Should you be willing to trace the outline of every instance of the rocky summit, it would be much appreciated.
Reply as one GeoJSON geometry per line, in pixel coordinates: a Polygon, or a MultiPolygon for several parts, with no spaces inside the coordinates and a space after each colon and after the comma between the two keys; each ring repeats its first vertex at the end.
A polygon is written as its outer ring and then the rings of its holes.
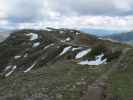
{"type": "MultiPolygon", "coordinates": [[[[127,48],[131,47],[125,44],[117,43],[119,42],[114,42],[107,40],[102,40],[95,36],[87,34],[77,30],[67,29],[61,29],[47,28],[43,30],[32,30],[30,29],[18,30],[11,32],[9,37],[0,43],[0,74],[1,78],[0,87],[0,100],[80,100],[82,96],[88,99],[84,100],[91,100],[88,94],[85,93],[92,93],[91,91],[95,93],[102,97],[101,92],[99,94],[98,92],[102,90],[98,88],[97,92],[97,85],[96,86],[96,92],[92,90],[88,92],[88,85],[90,85],[100,76],[111,68],[111,66],[117,62],[120,62],[116,65],[122,64],[123,60],[117,61],[124,54],[123,51],[127,48]]],[[[110,100],[121,100],[119,99],[107,99],[110,100]]],[[[110,98],[116,97],[112,94],[114,96],[110,96],[110,98]]],[[[97,100],[105,100],[103,99],[94,99],[97,100]]],[[[108,73],[104,74],[108,77],[108,73]]],[[[109,73],[114,71],[112,69],[109,73]]],[[[117,70],[117,67],[113,68],[117,70]]],[[[93,89],[93,87],[90,88],[93,89]]]]}

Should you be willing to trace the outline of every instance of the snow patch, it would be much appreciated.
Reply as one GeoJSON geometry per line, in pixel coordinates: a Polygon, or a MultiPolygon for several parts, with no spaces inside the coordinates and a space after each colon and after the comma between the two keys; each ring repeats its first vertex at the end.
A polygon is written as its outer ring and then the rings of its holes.
{"type": "Polygon", "coordinates": [[[67,41],[63,40],[61,40],[62,43],[63,41],[63,43],[67,41]]]}
{"type": "Polygon", "coordinates": [[[72,51],[78,50],[82,49],[82,47],[78,47],[76,48],[72,48],[72,51]]]}
{"type": "Polygon", "coordinates": [[[39,35],[38,37],[38,34],[34,33],[30,33],[25,35],[30,36],[31,36],[30,40],[32,41],[38,39],[39,35]]]}
{"type": "Polygon", "coordinates": [[[33,47],[38,47],[40,44],[40,42],[37,42],[33,44],[33,47]]]}
{"type": "Polygon", "coordinates": [[[22,57],[19,55],[16,56],[14,56],[14,59],[18,59],[22,57]]]}
{"type": "Polygon", "coordinates": [[[38,62],[36,62],[32,64],[32,66],[25,70],[24,73],[26,73],[30,71],[37,63],[38,62]]]}
{"type": "Polygon", "coordinates": [[[6,67],[4,71],[10,70],[9,69],[13,66],[10,65],[6,67]]]}
{"type": "Polygon", "coordinates": [[[61,40],[61,42],[66,42],[71,40],[71,38],[69,37],[64,40],[61,40]]]}
{"type": "Polygon", "coordinates": [[[15,70],[16,69],[16,65],[14,66],[13,66],[12,70],[5,75],[5,77],[7,77],[11,75],[15,70]]]}
{"type": "Polygon", "coordinates": [[[91,52],[91,49],[86,49],[88,50],[84,50],[80,52],[76,55],[75,59],[78,59],[86,55],[90,52],[91,52]]]}
{"type": "Polygon", "coordinates": [[[77,32],[76,31],[76,35],[79,35],[81,33],[77,32]]]}
{"type": "Polygon", "coordinates": [[[71,49],[72,46],[67,46],[69,47],[65,47],[61,53],[59,55],[61,56],[71,49]]]}
{"type": "Polygon", "coordinates": [[[70,41],[72,39],[69,37],[65,39],[67,40],[65,41],[70,41]]]}
{"type": "Polygon", "coordinates": [[[53,43],[51,44],[50,44],[45,47],[44,46],[44,50],[54,45],[53,43]]]}
{"type": "Polygon", "coordinates": [[[79,62],[78,64],[83,65],[95,65],[106,64],[107,59],[103,59],[102,61],[102,57],[105,55],[103,54],[96,56],[96,60],[88,61],[89,60],[79,62]]]}

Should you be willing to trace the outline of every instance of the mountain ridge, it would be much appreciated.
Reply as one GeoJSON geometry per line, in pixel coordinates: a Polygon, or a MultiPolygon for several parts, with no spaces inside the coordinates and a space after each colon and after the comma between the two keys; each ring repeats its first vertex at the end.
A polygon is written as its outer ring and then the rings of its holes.
{"type": "Polygon", "coordinates": [[[106,36],[103,38],[108,38],[112,39],[122,42],[124,42],[129,44],[133,43],[133,31],[128,31],[130,32],[126,32],[112,35],[106,36]]]}
{"type": "MultiPolygon", "coordinates": [[[[2,68],[1,66],[1,71],[4,71],[5,76],[8,76],[15,71],[17,66],[19,68],[16,70],[23,70],[23,72],[27,72],[31,70],[33,67],[38,66],[42,66],[46,64],[51,60],[55,60],[58,59],[66,53],[68,52],[68,55],[67,55],[69,59],[74,59],[76,60],[74,56],[80,52],[87,52],[86,54],[91,51],[82,51],[92,48],[96,48],[100,50],[101,51],[96,51],[100,53],[93,54],[96,56],[100,55],[100,54],[104,53],[104,55],[98,56],[103,58],[114,59],[109,57],[109,55],[113,53],[111,46],[113,43],[110,41],[102,40],[92,35],[81,33],[80,31],[65,29],[55,29],[49,28],[46,30],[34,30],[26,29],[12,32],[10,36],[4,41],[1,43],[0,44],[0,52],[1,50],[0,58],[1,58],[5,55],[6,55],[3,60],[0,61],[2,68]],[[110,44],[110,48],[109,46],[110,44]],[[5,63],[6,61],[6,65],[5,63]]],[[[80,64],[82,63],[88,63],[88,61],[84,61],[84,62],[81,61],[80,64]]],[[[95,59],[93,55],[92,55],[93,57],[88,59],[95,59]]],[[[84,60],[86,60],[89,58],[85,57],[84,60]]]]}
{"type": "MultiPolygon", "coordinates": [[[[125,49],[130,47],[130,46],[117,42],[113,42],[109,40],[99,39],[98,37],[81,32],[81,31],[69,29],[57,29],[50,28],[43,30],[35,30],[30,29],[18,30],[11,32],[10,36],[0,43],[0,81],[1,79],[0,86],[0,99],[3,100],[81,100],[81,98],[85,96],[86,100],[90,99],[88,95],[85,95],[88,93],[87,90],[90,85],[97,80],[98,77],[109,71],[110,68],[117,63],[119,59],[122,55],[122,53],[125,49]]],[[[132,48],[122,60],[118,67],[118,71],[124,70],[125,74],[128,69],[126,76],[131,71],[132,61],[132,54],[132,48]]],[[[112,90],[116,85],[114,79],[112,79],[111,84],[107,81],[108,87],[107,85],[107,90],[111,91],[104,94],[100,91],[101,96],[105,99],[99,99],[97,100],[114,100],[112,99],[106,99],[107,98],[115,98],[116,94],[112,90]]],[[[124,98],[131,97],[131,91],[124,98]]],[[[95,92],[91,91],[92,95],[98,93],[99,89],[95,92]]],[[[125,85],[124,83],[116,87],[122,86],[123,88],[125,85]]],[[[125,81],[129,84],[131,84],[130,81],[125,81]]],[[[128,90],[132,90],[132,88],[128,88],[128,90]]],[[[121,93],[118,97],[122,97],[121,93]]],[[[116,73],[120,74],[121,72],[116,73]]],[[[129,78],[125,78],[125,80],[129,78]]],[[[119,79],[116,80],[119,81],[119,79]]]]}

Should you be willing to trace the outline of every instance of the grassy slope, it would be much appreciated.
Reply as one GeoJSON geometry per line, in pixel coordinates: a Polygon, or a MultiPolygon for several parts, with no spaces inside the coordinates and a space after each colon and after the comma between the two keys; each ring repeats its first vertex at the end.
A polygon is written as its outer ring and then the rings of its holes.
{"type": "Polygon", "coordinates": [[[83,95],[87,88],[87,85],[92,83],[97,77],[103,73],[108,69],[105,65],[97,67],[93,66],[81,66],[73,63],[67,62],[59,62],[51,66],[44,66],[44,67],[37,70],[34,70],[28,73],[24,74],[18,73],[10,77],[5,79],[1,79],[0,86],[0,99],[4,100],[4,97],[8,98],[10,100],[13,98],[20,100],[24,100],[24,98],[33,97],[43,97],[44,93],[47,97],[54,98],[54,100],[79,100],[82,95],[83,95]]]}
{"type": "MultiPolygon", "coordinates": [[[[93,66],[83,66],[75,64],[75,63],[61,61],[51,65],[45,66],[36,70],[32,70],[31,72],[25,74],[18,72],[11,76],[5,79],[1,79],[0,86],[0,99],[5,100],[15,100],[13,99],[20,100],[28,100],[29,97],[30,98],[48,98],[56,100],[79,100],[83,95],[86,91],[88,85],[95,81],[95,79],[101,75],[110,68],[113,62],[113,64],[117,61],[113,61],[112,63],[108,63],[107,65],[93,66]],[[27,99],[23,99],[26,98],[28,98],[27,99]]],[[[133,79],[132,81],[133,73],[133,52],[131,49],[130,51],[122,62],[124,64],[128,65],[127,69],[123,71],[120,67],[120,71],[114,74],[110,77],[108,90],[109,94],[116,96],[118,96],[122,98],[122,100],[132,100],[133,98],[133,79]]]]}
{"type": "Polygon", "coordinates": [[[120,69],[120,71],[114,74],[110,77],[109,84],[110,86],[109,91],[113,94],[111,95],[118,96],[123,100],[133,100],[133,78],[132,80],[133,76],[133,50],[130,50],[125,58],[122,63],[123,65],[124,63],[127,67],[127,68],[123,70],[124,69],[120,69]]]}
{"type": "MultiPolygon", "coordinates": [[[[42,68],[37,69],[25,74],[18,72],[11,76],[5,79],[0,79],[0,100],[30,100],[27,98],[49,98],[55,100],[79,100],[82,95],[86,92],[87,86],[93,82],[101,75],[110,68],[112,64],[116,62],[116,61],[106,64],[108,65],[92,66],[83,66],[75,64],[76,63],[66,62],[61,61],[51,65],[45,66],[42,68]]],[[[127,55],[124,60],[127,59],[121,63],[125,63],[124,62],[129,65],[126,71],[121,71],[115,74],[110,78],[109,85],[109,92],[114,95],[117,95],[123,98],[123,100],[132,100],[133,98],[133,82],[132,78],[133,66],[132,68],[133,62],[133,51],[131,50],[127,55]]],[[[111,47],[118,48],[119,46],[118,47],[119,44],[112,45],[112,43],[111,43],[111,47]]],[[[110,45],[110,43],[106,42],[108,43],[105,45],[110,45]]],[[[128,45],[122,45],[125,47],[128,45]]],[[[120,49],[124,47],[119,48],[120,49]]]]}

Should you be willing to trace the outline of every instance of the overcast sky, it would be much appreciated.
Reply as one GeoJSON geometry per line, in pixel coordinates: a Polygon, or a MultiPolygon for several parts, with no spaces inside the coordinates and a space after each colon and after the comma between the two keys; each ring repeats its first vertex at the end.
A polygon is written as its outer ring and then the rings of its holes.
{"type": "Polygon", "coordinates": [[[42,28],[47,26],[54,27],[76,28],[80,29],[81,28],[86,28],[90,27],[94,28],[111,29],[115,29],[120,30],[129,29],[127,30],[133,29],[133,0],[0,0],[0,29],[4,29],[27,28],[42,28]]]}

